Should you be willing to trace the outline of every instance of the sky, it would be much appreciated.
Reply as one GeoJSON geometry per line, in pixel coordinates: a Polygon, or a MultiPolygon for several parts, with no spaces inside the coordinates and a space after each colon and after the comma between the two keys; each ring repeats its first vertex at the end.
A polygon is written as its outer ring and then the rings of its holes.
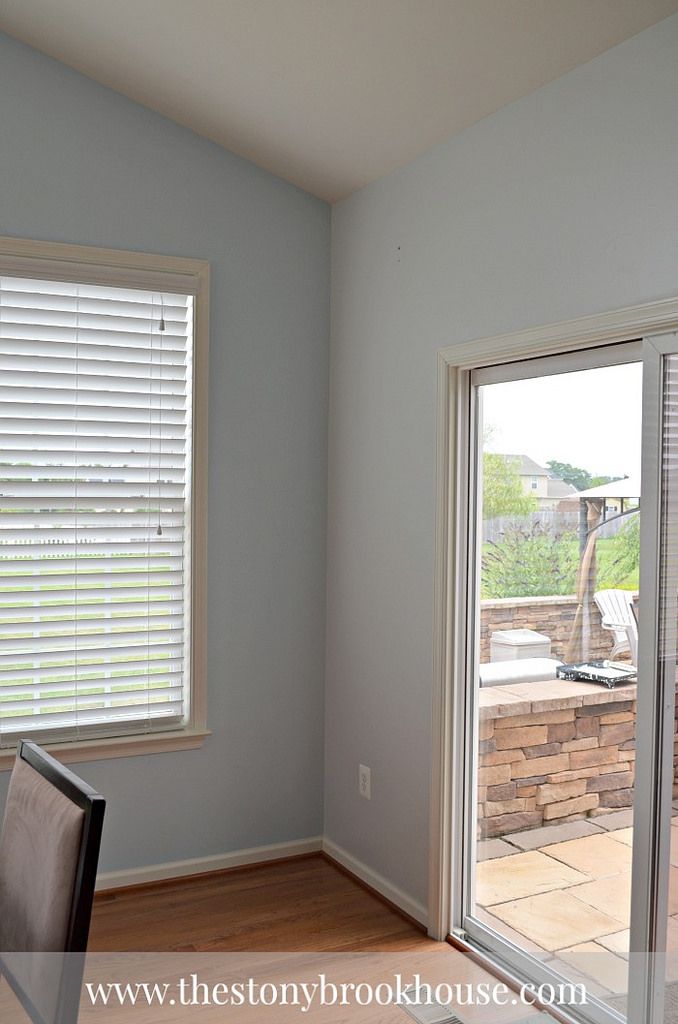
{"type": "Polygon", "coordinates": [[[640,476],[641,457],[642,364],[633,363],[482,386],[484,450],[503,453],[527,455],[543,466],[552,459],[586,469],[593,475],[640,476]]]}

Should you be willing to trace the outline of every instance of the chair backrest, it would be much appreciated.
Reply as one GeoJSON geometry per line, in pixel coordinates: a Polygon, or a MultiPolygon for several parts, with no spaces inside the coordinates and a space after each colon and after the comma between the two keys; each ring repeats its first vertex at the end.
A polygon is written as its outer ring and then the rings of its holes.
{"type": "Polygon", "coordinates": [[[634,666],[638,667],[638,626],[635,617],[632,625],[630,623],[626,630],[627,637],[631,653],[631,660],[634,666]]]}
{"type": "Polygon", "coordinates": [[[83,954],[87,947],[105,805],[104,798],[35,744],[24,740],[20,742],[10,782],[0,843],[0,968],[34,1020],[64,1020],[62,1002],[69,997],[65,992],[54,999],[54,1016],[36,1015],[37,998],[25,987],[41,972],[14,970],[12,965],[22,964],[20,954],[83,954]]]}
{"type": "Polygon", "coordinates": [[[616,589],[610,589],[594,593],[594,599],[601,613],[603,627],[613,631],[618,640],[626,641],[630,649],[633,663],[637,665],[638,655],[638,626],[635,612],[633,595],[631,591],[616,589]]]}
{"type": "Polygon", "coordinates": [[[605,628],[612,629],[622,632],[630,625],[635,623],[633,608],[633,595],[630,591],[618,589],[608,589],[594,593],[594,599],[601,613],[602,623],[605,628]]]}

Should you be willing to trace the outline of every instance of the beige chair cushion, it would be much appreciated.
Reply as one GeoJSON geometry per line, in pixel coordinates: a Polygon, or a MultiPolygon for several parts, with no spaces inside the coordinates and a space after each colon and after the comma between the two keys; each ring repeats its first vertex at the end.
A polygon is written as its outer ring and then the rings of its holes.
{"type": "Polygon", "coordinates": [[[22,759],[17,758],[11,777],[0,844],[0,951],[45,952],[64,950],[67,934],[85,813],[22,759]]]}

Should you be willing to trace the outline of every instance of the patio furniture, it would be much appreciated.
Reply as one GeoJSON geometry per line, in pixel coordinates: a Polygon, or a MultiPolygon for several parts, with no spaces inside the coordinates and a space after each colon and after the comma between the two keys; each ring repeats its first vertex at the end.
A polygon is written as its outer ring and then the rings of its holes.
{"type": "Polygon", "coordinates": [[[610,657],[613,658],[623,652],[630,652],[633,664],[637,666],[638,656],[638,628],[633,601],[633,594],[629,591],[617,589],[610,589],[596,592],[594,598],[596,604],[600,611],[603,628],[612,632],[614,637],[614,642],[610,657]]]}
{"type": "Polygon", "coordinates": [[[503,661],[486,663],[479,666],[480,687],[500,686],[519,683],[526,683],[556,679],[556,669],[562,663],[557,660],[546,658],[529,658],[512,661],[503,661]]]}

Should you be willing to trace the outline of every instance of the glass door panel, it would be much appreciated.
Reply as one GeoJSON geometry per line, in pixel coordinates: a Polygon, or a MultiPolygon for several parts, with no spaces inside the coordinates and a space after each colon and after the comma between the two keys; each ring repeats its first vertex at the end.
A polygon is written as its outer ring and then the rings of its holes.
{"type": "Polygon", "coordinates": [[[635,344],[476,371],[472,377],[473,465],[470,504],[475,511],[470,539],[469,674],[472,703],[472,781],[467,790],[466,903],[465,930],[484,946],[574,981],[581,981],[601,1003],[622,1014],[626,1007],[632,867],[640,553],[642,414],[642,364],[635,344]]]}
{"type": "Polygon", "coordinates": [[[667,953],[654,960],[655,979],[663,988],[656,1019],[672,1024],[678,1023],[678,736],[676,728],[676,698],[678,636],[678,353],[671,350],[676,340],[674,336],[660,341],[661,357],[660,413],[661,453],[659,468],[659,523],[657,664],[658,686],[663,711],[664,741],[659,757],[663,768],[664,800],[659,791],[659,835],[656,853],[656,878],[651,879],[657,910],[657,948],[667,953]]]}

